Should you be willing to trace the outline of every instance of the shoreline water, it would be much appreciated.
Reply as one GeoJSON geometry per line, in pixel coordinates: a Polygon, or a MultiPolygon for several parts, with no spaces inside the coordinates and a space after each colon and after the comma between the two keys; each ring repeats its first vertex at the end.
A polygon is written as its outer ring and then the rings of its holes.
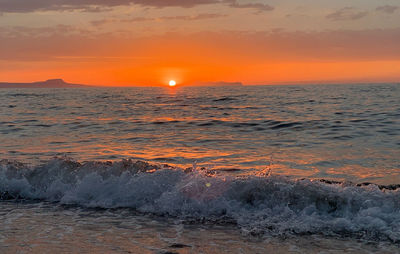
{"type": "Polygon", "coordinates": [[[240,177],[225,175],[210,174],[205,170],[182,170],[169,167],[161,168],[144,162],[124,161],[114,163],[108,162],[87,162],[82,164],[71,160],[57,158],[34,168],[27,167],[20,163],[10,163],[3,161],[0,165],[0,191],[2,200],[34,200],[64,205],[73,205],[84,208],[97,208],[106,209],[129,208],[139,213],[155,215],[193,223],[235,224],[244,235],[271,235],[275,236],[308,235],[343,236],[373,241],[387,241],[395,243],[400,242],[400,206],[397,201],[400,197],[400,189],[380,186],[373,184],[358,185],[347,182],[342,183],[304,179],[293,179],[285,176],[267,175],[240,177]]]}
{"type": "Polygon", "coordinates": [[[228,225],[185,224],[181,221],[169,218],[135,214],[133,211],[125,209],[112,210],[108,209],[86,209],[70,206],[61,206],[50,203],[20,203],[0,201],[0,213],[2,230],[0,234],[0,251],[5,254],[12,253],[91,253],[95,252],[120,253],[147,253],[151,254],[182,253],[205,253],[209,254],[226,253],[365,253],[396,253],[398,249],[398,244],[362,240],[345,237],[327,237],[320,235],[294,235],[282,237],[272,236],[255,237],[241,234],[236,228],[228,225]]]}

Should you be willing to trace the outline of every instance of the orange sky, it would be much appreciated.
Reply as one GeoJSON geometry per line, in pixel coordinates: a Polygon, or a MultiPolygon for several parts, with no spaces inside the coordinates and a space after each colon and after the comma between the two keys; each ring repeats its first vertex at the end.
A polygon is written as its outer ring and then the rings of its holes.
{"type": "Polygon", "coordinates": [[[0,56],[0,82],[28,82],[56,78],[62,78],[71,83],[116,86],[143,85],[166,85],[170,79],[175,79],[179,85],[222,81],[249,84],[354,82],[398,82],[400,78],[400,27],[392,24],[400,24],[400,9],[389,0],[383,5],[367,0],[362,4],[357,1],[338,1],[334,3],[305,4],[300,1],[235,1],[199,0],[162,2],[156,0],[147,2],[128,0],[115,1],[99,0],[75,0],[74,4],[52,5],[46,0],[39,0],[33,4],[20,5],[10,0],[5,0],[0,5],[0,56]]]}

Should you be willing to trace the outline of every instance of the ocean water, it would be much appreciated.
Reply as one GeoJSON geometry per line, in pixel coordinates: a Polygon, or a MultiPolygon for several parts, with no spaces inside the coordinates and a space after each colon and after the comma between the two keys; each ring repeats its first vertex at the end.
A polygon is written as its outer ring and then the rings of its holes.
{"type": "Polygon", "coordinates": [[[276,252],[311,253],[351,253],[398,252],[400,238],[400,84],[369,84],[364,85],[242,86],[155,88],[4,89],[0,90],[0,186],[0,251],[6,253],[80,252],[139,253],[254,253],[276,252]]]}

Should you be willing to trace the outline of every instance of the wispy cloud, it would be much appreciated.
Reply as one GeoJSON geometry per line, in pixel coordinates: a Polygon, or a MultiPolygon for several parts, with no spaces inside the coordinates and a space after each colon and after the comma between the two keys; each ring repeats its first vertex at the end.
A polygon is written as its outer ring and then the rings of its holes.
{"type": "Polygon", "coordinates": [[[158,8],[176,6],[187,8],[203,4],[210,4],[221,3],[223,0],[56,0],[0,0],[0,13],[13,12],[19,13],[48,10],[57,10],[61,11],[70,10],[80,10],[93,12],[107,10],[108,7],[112,7],[126,5],[137,4],[145,6],[160,7],[158,8]]]}
{"type": "Polygon", "coordinates": [[[239,8],[254,9],[259,13],[269,11],[275,10],[273,9],[275,8],[270,5],[261,3],[240,3],[236,0],[226,0],[230,7],[235,8],[239,8]]]}
{"type": "Polygon", "coordinates": [[[380,6],[376,8],[376,11],[381,12],[388,14],[392,14],[399,10],[400,8],[399,6],[387,5],[383,5],[385,6],[380,6]]]}
{"type": "Polygon", "coordinates": [[[122,22],[127,23],[141,22],[160,21],[174,21],[172,20],[180,21],[178,20],[187,21],[194,21],[207,19],[211,19],[220,18],[228,16],[229,15],[224,14],[210,13],[203,13],[195,15],[188,16],[190,15],[171,16],[153,17],[155,18],[145,17],[136,17],[124,19],[104,19],[91,21],[91,24],[95,26],[99,26],[104,25],[110,23],[122,22]]]}
{"type": "Polygon", "coordinates": [[[7,12],[21,13],[39,11],[64,11],[79,10],[89,12],[99,12],[109,10],[111,7],[129,5],[135,4],[144,6],[160,8],[169,7],[175,7],[190,8],[198,5],[211,4],[226,4],[232,8],[243,8],[254,9],[259,12],[270,11],[275,8],[267,4],[257,2],[245,3],[241,3],[236,0],[0,0],[0,13],[9,13],[7,12]]]}
{"type": "Polygon", "coordinates": [[[340,9],[326,16],[327,19],[335,21],[339,21],[356,20],[360,19],[368,15],[368,12],[366,11],[360,11],[353,7],[346,7],[341,9],[340,9]]]}
{"type": "Polygon", "coordinates": [[[191,16],[183,16],[185,15],[179,16],[169,16],[157,18],[155,19],[159,20],[178,20],[191,21],[207,19],[211,19],[224,17],[228,16],[225,14],[207,13],[202,13],[204,14],[200,14],[191,16]]]}
{"type": "Polygon", "coordinates": [[[74,26],[68,25],[62,25],[60,24],[55,26],[37,27],[18,26],[10,27],[0,27],[0,35],[3,39],[8,37],[11,38],[23,38],[21,37],[30,38],[49,37],[53,36],[57,36],[59,35],[64,36],[77,35],[86,37],[92,35],[92,31],[74,26]]]}
{"type": "Polygon", "coordinates": [[[203,50],[210,58],[214,54],[221,54],[225,56],[246,58],[250,61],[262,60],[275,61],[299,61],[310,60],[314,61],[369,60],[398,60],[400,56],[398,43],[400,39],[400,29],[380,29],[355,31],[349,30],[329,30],[318,32],[287,32],[283,31],[245,32],[224,31],[226,32],[179,33],[158,35],[152,35],[140,37],[132,33],[120,36],[114,33],[100,34],[90,31],[68,26],[33,28],[28,27],[0,28],[0,39],[2,46],[8,50],[0,50],[0,60],[19,60],[23,59],[44,60],[62,56],[74,57],[83,55],[97,57],[158,57],[152,50],[158,47],[159,53],[166,49],[164,43],[173,41],[174,47],[185,49],[187,53],[181,55],[185,57],[203,50]]]}

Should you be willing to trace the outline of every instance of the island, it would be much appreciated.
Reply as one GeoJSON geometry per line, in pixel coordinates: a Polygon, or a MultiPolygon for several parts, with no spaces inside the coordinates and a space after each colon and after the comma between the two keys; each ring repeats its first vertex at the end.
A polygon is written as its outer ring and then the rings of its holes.
{"type": "Polygon", "coordinates": [[[28,83],[16,83],[4,82],[0,82],[0,88],[77,88],[90,87],[90,86],[78,84],[73,84],[65,82],[63,79],[48,79],[50,80],[36,82],[28,83]]]}
{"type": "Polygon", "coordinates": [[[199,82],[194,84],[194,85],[199,86],[243,86],[243,83],[241,82],[230,82],[220,81],[218,82],[199,82]]]}

